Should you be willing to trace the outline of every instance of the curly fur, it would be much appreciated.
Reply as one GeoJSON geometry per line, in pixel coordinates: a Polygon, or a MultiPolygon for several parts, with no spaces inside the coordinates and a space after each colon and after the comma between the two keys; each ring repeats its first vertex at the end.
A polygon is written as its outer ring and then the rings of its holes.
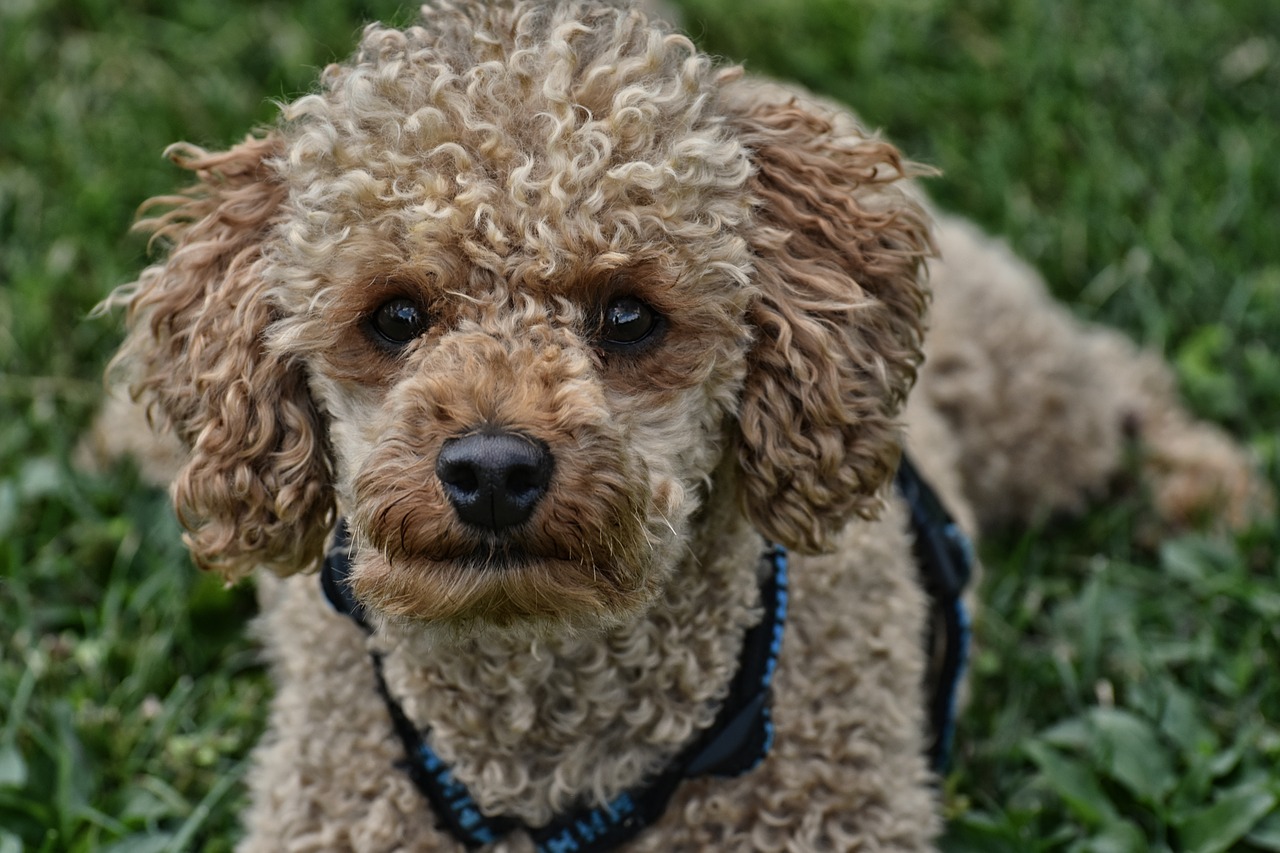
{"type": "Polygon", "coordinates": [[[920,364],[926,294],[916,269],[930,245],[923,211],[899,198],[892,184],[908,174],[896,150],[887,144],[837,133],[830,119],[789,99],[779,102],[752,100],[739,118],[742,140],[755,151],[757,170],[750,189],[762,206],[752,241],[762,293],[749,318],[758,335],[739,412],[741,435],[739,460],[747,475],[746,506],[753,521],[766,535],[812,552],[828,549],[851,515],[874,519],[881,507],[880,490],[896,468],[900,442],[896,418],[920,364]]]}
{"type": "Polygon", "coordinates": [[[176,244],[164,264],[148,268],[138,282],[113,296],[113,301],[128,305],[127,319],[134,330],[115,360],[131,373],[133,396],[146,399],[149,413],[157,414],[192,451],[173,483],[174,503],[197,565],[222,569],[233,580],[260,563],[287,574],[314,564],[334,516],[325,433],[306,389],[302,371],[289,361],[264,357],[262,335],[275,318],[272,306],[264,297],[263,240],[278,218],[284,193],[265,161],[279,150],[279,138],[252,139],[225,153],[211,154],[193,146],[176,145],[168,152],[176,164],[197,174],[200,182],[183,196],[154,198],[147,206],[172,206],[167,213],[139,224],[156,239],[176,244]]]}
{"type": "MultiPolygon", "coordinates": [[[[1127,429],[1142,432],[1158,505],[1176,520],[1212,506],[1237,519],[1258,499],[1247,464],[1234,446],[1181,411],[1158,367],[1110,333],[1086,328],[1049,304],[1035,275],[966,224],[940,216],[936,229],[909,178],[920,171],[841,108],[715,65],[685,38],[629,9],[586,2],[441,0],[405,31],[371,25],[351,61],[325,69],[319,90],[284,106],[279,125],[222,154],[177,146],[172,156],[198,183],[143,224],[170,252],[108,302],[126,306],[130,332],[116,363],[155,424],[183,445],[172,495],[197,564],[236,578],[261,565],[262,632],[278,682],[269,735],[256,752],[244,850],[456,850],[396,763],[401,750],[376,689],[363,634],[322,602],[311,569],[339,513],[354,530],[353,590],[372,615],[389,687],[484,810],[539,825],[570,805],[603,803],[652,775],[711,723],[728,690],[746,630],[761,617],[756,563],[767,537],[808,556],[793,561],[792,620],[777,674],[776,747],[758,769],[737,779],[689,781],[635,850],[927,850],[939,824],[923,751],[921,686],[925,610],[901,505],[886,489],[908,431],[916,460],[968,528],[1076,507],[1117,472],[1127,429]],[[509,430],[550,449],[555,473],[527,521],[496,535],[462,522],[435,472],[445,441],[485,430],[509,430]],[[663,319],[643,345],[621,350],[600,339],[604,307],[618,297],[640,298],[663,319]],[[370,317],[396,297],[420,306],[427,328],[401,348],[378,339],[370,317]],[[926,343],[927,262],[938,297],[926,343]],[[947,260],[929,262],[935,234],[947,260]]],[[[497,849],[529,849],[519,832],[497,849]]]]}

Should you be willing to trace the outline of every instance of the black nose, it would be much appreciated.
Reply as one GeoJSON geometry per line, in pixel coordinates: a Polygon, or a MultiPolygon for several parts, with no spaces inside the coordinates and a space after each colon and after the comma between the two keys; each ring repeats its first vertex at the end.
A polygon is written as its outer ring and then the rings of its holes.
{"type": "Polygon", "coordinates": [[[525,522],[547,489],[552,474],[553,458],[545,444],[525,436],[509,432],[486,432],[445,440],[437,460],[436,473],[450,502],[461,519],[468,524],[496,532],[525,522]]]}

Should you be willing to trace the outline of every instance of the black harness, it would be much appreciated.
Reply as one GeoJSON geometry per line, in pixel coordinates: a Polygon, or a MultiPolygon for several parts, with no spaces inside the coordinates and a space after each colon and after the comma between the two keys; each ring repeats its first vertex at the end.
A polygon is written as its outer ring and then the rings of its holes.
{"type": "MultiPolygon", "coordinates": [[[[386,685],[381,654],[370,652],[377,685],[407,757],[400,765],[434,809],[442,826],[468,849],[483,848],[519,828],[529,834],[538,853],[602,853],[625,843],[658,820],[683,779],[707,775],[729,777],[745,774],[761,762],[772,745],[771,695],[787,611],[787,552],[780,546],[771,546],[762,557],[768,569],[761,584],[762,620],[746,634],[738,670],[713,725],[643,787],[621,794],[605,805],[560,813],[546,826],[533,828],[511,818],[486,816],[450,768],[427,744],[428,731],[416,728],[386,685]]],[[[929,640],[931,655],[929,702],[933,739],[929,753],[936,770],[946,769],[955,718],[955,696],[967,655],[969,624],[960,596],[972,570],[969,543],[929,487],[904,457],[896,484],[910,505],[915,553],[934,611],[929,640]]],[[[369,631],[362,606],[351,593],[348,578],[351,570],[350,537],[344,520],[340,522],[320,575],[323,592],[333,608],[369,631]]]]}
{"type": "Polygon", "coordinates": [[[949,768],[956,721],[956,703],[968,658],[971,635],[970,617],[963,600],[964,591],[971,579],[975,558],[971,542],[908,457],[903,454],[894,483],[909,506],[914,555],[924,587],[930,598],[931,614],[927,638],[928,665],[926,675],[927,701],[932,739],[928,753],[934,770],[941,774],[949,768]]]}

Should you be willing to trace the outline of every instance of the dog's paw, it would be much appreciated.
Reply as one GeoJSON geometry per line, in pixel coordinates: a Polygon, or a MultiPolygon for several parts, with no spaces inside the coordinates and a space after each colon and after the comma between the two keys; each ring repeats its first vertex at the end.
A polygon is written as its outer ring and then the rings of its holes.
{"type": "Polygon", "coordinates": [[[1276,497],[1249,453],[1225,433],[1211,425],[1178,419],[1158,425],[1144,434],[1141,452],[1142,475],[1149,489],[1154,507],[1163,523],[1175,529],[1206,529],[1222,531],[1239,531],[1272,514],[1276,497]]]}

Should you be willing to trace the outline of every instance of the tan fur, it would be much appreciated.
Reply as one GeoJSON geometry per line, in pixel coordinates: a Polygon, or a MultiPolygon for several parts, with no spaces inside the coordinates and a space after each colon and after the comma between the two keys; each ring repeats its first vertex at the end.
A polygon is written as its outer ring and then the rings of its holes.
{"type": "Polygon", "coordinates": [[[879,513],[881,489],[896,467],[900,443],[895,417],[917,374],[926,296],[916,268],[930,248],[924,216],[891,185],[907,174],[896,150],[888,144],[837,133],[830,119],[782,93],[782,99],[752,99],[740,118],[743,141],[754,150],[758,170],[750,188],[762,205],[753,243],[762,293],[749,317],[759,336],[750,357],[750,370],[739,413],[748,513],[760,529],[774,538],[811,551],[828,549],[852,513],[868,519],[879,513]]]}
{"type": "MultiPolygon", "coordinates": [[[[1159,370],[1110,333],[1086,328],[1050,304],[1034,274],[963,222],[940,218],[936,308],[927,342],[924,268],[934,241],[910,165],[841,108],[716,67],[687,40],[629,10],[589,2],[455,2],[425,7],[421,24],[403,31],[370,26],[353,60],[325,70],[320,91],[285,106],[279,126],[223,154],[175,149],[199,183],[144,226],[172,248],[111,302],[127,306],[130,332],[117,362],[137,397],[185,448],[173,495],[197,562],[234,578],[261,564],[262,632],[278,685],[268,735],[256,753],[243,850],[458,850],[397,764],[403,752],[375,686],[368,650],[385,655],[387,685],[485,811],[538,825],[570,806],[604,803],[658,771],[712,722],[734,676],[745,631],[760,619],[759,558],[767,537],[793,548],[792,611],[776,681],[776,747],[758,768],[740,778],[691,780],[632,850],[928,850],[940,824],[923,752],[924,606],[901,504],[888,487],[907,431],[913,456],[967,528],[1077,506],[1117,471],[1126,428],[1143,433],[1159,506],[1175,519],[1225,493],[1228,517],[1244,517],[1254,481],[1237,450],[1180,410],[1159,370]],[[435,471],[446,440],[503,428],[549,448],[555,471],[528,521],[494,535],[462,523],[435,471]],[[353,588],[378,627],[371,639],[324,603],[310,570],[337,514],[353,526],[353,588]],[[651,341],[627,350],[601,341],[602,314],[617,297],[640,298],[663,318],[651,341]],[[426,319],[425,331],[400,349],[376,338],[370,317],[390,299],[408,299],[426,319]]],[[[496,849],[530,850],[529,838],[517,832],[496,849]]]]}
{"type": "Polygon", "coordinates": [[[234,579],[261,563],[285,573],[307,568],[318,557],[333,514],[324,436],[297,365],[263,357],[262,334],[275,317],[272,305],[263,298],[262,241],[277,219],[284,192],[264,161],[279,149],[279,139],[250,139],[231,151],[214,155],[190,146],[175,146],[169,153],[176,164],[197,174],[200,182],[183,196],[155,198],[147,206],[170,206],[163,215],[140,223],[156,239],[175,244],[165,263],[147,269],[137,283],[117,293],[112,301],[128,305],[127,319],[133,331],[114,362],[129,372],[131,394],[145,400],[149,417],[160,418],[192,452],[173,483],[174,502],[196,563],[221,569],[234,579]]]}

